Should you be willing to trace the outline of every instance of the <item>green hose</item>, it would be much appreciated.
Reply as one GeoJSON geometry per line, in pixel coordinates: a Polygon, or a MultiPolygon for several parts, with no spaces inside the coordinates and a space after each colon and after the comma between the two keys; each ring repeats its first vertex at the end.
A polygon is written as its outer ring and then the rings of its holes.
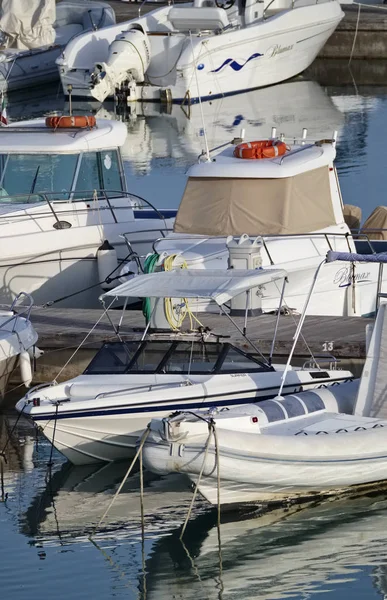
{"type": "MultiPolygon", "coordinates": [[[[150,273],[154,272],[156,268],[156,264],[160,256],[156,253],[150,255],[145,259],[144,264],[144,273],[150,273]]],[[[147,297],[143,299],[142,311],[144,316],[147,324],[151,317],[152,310],[151,305],[151,299],[147,297]]]]}

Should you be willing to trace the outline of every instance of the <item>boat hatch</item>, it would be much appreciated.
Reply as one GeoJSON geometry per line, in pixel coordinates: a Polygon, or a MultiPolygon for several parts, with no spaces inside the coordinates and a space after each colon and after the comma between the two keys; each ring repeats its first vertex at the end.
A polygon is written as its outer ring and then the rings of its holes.
{"type": "Polygon", "coordinates": [[[73,154],[56,154],[52,153],[32,154],[0,154],[0,203],[34,203],[43,201],[39,193],[51,193],[50,200],[61,200],[80,199],[84,197],[84,190],[111,190],[111,197],[118,195],[118,190],[125,190],[121,161],[118,151],[109,149],[95,152],[84,152],[73,154]]]}
{"type": "Polygon", "coordinates": [[[222,374],[241,373],[274,370],[251,354],[247,354],[228,343],[208,343],[191,342],[151,341],[139,342],[109,342],[105,343],[84,372],[89,375],[105,374],[150,373],[203,374],[222,374]]]}

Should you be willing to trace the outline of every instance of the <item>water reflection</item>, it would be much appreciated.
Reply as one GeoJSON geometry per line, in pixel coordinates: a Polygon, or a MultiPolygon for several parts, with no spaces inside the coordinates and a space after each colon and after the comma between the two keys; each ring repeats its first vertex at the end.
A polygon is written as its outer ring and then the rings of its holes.
{"type": "MultiPolygon", "coordinates": [[[[22,551],[24,581],[31,580],[35,586],[39,585],[34,570],[34,559],[48,561],[44,579],[48,586],[54,585],[58,576],[62,577],[70,564],[74,576],[57,595],[58,599],[77,592],[86,597],[86,584],[94,586],[96,598],[123,597],[147,599],[241,598],[248,599],[304,598],[324,592],[337,599],[356,590],[367,597],[386,594],[387,534],[387,492],[379,491],[365,497],[281,508],[268,512],[252,511],[248,514],[223,512],[220,529],[221,546],[219,550],[216,512],[201,501],[196,504],[182,545],[178,537],[191,500],[191,492],[184,477],[160,478],[145,473],[144,503],[145,514],[143,539],[140,514],[139,472],[129,478],[106,520],[90,542],[89,537],[116,491],[128,465],[124,463],[101,466],[72,467],[57,461],[51,478],[47,478],[47,461],[50,451],[49,444],[39,442],[33,451],[24,452],[30,432],[20,420],[20,428],[9,449],[9,477],[3,482],[9,495],[0,516],[3,524],[15,522],[21,535],[34,553],[25,551],[25,544],[16,544],[17,536],[4,529],[7,542],[22,551]],[[89,571],[96,562],[99,566],[94,575],[89,571]]],[[[1,561],[10,562],[7,552],[0,552],[1,561]]]]}
{"type": "MultiPolygon", "coordinates": [[[[82,541],[94,531],[128,469],[129,463],[122,462],[113,464],[75,467],[66,462],[46,480],[46,486],[35,494],[20,519],[21,532],[31,538],[48,543],[54,543],[59,540],[69,542],[82,541]]],[[[187,480],[177,475],[167,480],[144,472],[144,493],[145,523],[148,534],[156,530],[158,534],[175,527],[191,500],[191,494],[187,480]]],[[[138,471],[127,480],[106,518],[98,529],[96,539],[138,539],[141,534],[140,501],[140,481],[138,471]]],[[[204,501],[198,505],[197,509],[205,505],[204,501]]]]}
{"type": "MultiPolygon", "coordinates": [[[[355,87],[321,86],[315,81],[309,81],[300,78],[279,85],[209,102],[203,103],[204,119],[209,148],[213,148],[230,141],[244,130],[246,139],[261,139],[270,135],[272,126],[289,137],[300,136],[303,127],[307,127],[310,137],[317,139],[331,136],[334,130],[338,130],[337,161],[344,201],[362,206],[365,218],[383,200],[386,183],[384,166],[383,129],[386,125],[385,112],[385,88],[355,87]]],[[[167,113],[158,103],[136,103],[120,116],[112,102],[103,106],[74,103],[74,110],[81,112],[93,112],[102,118],[117,118],[126,121],[129,135],[122,150],[130,190],[147,198],[158,207],[177,207],[185,185],[187,168],[195,162],[205,146],[203,123],[199,105],[183,107],[172,105],[167,113]]],[[[42,92],[35,91],[33,96],[11,95],[8,100],[8,113],[11,120],[40,116],[51,110],[68,110],[56,86],[42,92]]]]}
{"type": "Polygon", "coordinates": [[[278,598],[303,598],[315,593],[329,592],[335,597],[346,595],[353,584],[361,579],[370,594],[372,584],[381,595],[387,593],[385,585],[385,565],[387,558],[387,533],[386,496],[379,496],[373,499],[367,498],[344,502],[336,502],[303,508],[280,509],[258,517],[237,521],[234,516],[225,517],[220,529],[221,551],[219,555],[217,528],[214,524],[216,517],[207,515],[198,517],[191,525],[184,540],[187,552],[184,552],[178,538],[178,532],[157,542],[153,547],[147,562],[147,580],[148,598],[179,598],[189,600],[198,596],[212,598],[260,598],[270,600],[278,598]]]}

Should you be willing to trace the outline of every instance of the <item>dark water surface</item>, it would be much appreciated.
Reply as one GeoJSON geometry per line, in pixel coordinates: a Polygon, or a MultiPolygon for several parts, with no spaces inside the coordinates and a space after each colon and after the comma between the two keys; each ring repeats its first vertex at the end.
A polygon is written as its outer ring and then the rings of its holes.
{"type": "MultiPolygon", "coordinates": [[[[130,477],[101,527],[90,541],[89,537],[112,498],[126,470],[127,464],[79,468],[72,468],[54,451],[52,468],[49,472],[50,445],[22,418],[14,429],[16,414],[10,409],[0,416],[0,450],[5,447],[1,479],[0,534],[1,598],[16,600],[41,598],[148,599],[167,600],[312,598],[385,598],[387,594],[387,491],[368,497],[245,515],[223,514],[220,530],[220,547],[215,513],[200,499],[196,501],[183,546],[179,540],[179,528],[188,510],[192,494],[184,477],[159,479],[146,473],[144,500],[144,537],[140,514],[139,473],[130,477]]],[[[288,136],[300,136],[303,126],[308,128],[310,137],[327,137],[336,129],[339,135],[337,163],[344,201],[361,206],[365,218],[378,204],[386,204],[387,159],[384,143],[387,131],[387,88],[327,87],[301,80],[204,105],[206,129],[210,148],[230,140],[244,129],[248,140],[269,136],[272,125],[288,136]]],[[[129,189],[154,201],[157,206],[177,206],[185,181],[185,172],[204,146],[204,131],[198,107],[185,112],[174,106],[171,114],[160,114],[157,107],[145,106],[128,120],[129,137],[124,149],[129,189]]],[[[56,108],[62,110],[63,103],[55,88],[42,95],[12,97],[7,111],[12,119],[39,115],[56,108]]],[[[109,116],[109,110],[101,109],[100,114],[109,116]]]]}

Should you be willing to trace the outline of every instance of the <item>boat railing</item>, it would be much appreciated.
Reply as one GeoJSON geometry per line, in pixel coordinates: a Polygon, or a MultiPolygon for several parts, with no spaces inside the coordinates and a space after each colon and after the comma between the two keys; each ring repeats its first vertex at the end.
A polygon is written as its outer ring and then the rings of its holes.
{"type": "MultiPolygon", "coordinates": [[[[30,317],[31,310],[34,303],[33,299],[31,295],[25,292],[20,292],[14,299],[12,303],[10,308],[10,312],[13,312],[12,316],[11,316],[0,325],[0,330],[5,329],[8,324],[12,322],[13,324],[11,331],[14,332],[19,318],[23,317],[28,320],[30,317]],[[17,304],[22,296],[28,300],[28,306],[21,306],[22,310],[16,313],[15,310],[17,304]]],[[[6,330],[9,331],[9,329],[6,330]]]]}
{"type": "Polygon", "coordinates": [[[194,384],[188,378],[183,381],[177,382],[162,383],[152,384],[145,384],[140,386],[121,388],[107,392],[102,392],[95,397],[95,399],[105,398],[113,395],[117,395],[122,393],[143,392],[150,392],[156,389],[176,387],[183,387],[194,384]]]}
{"type": "MultiPolygon", "coordinates": [[[[261,237],[263,246],[267,255],[271,265],[275,264],[272,258],[269,250],[266,241],[272,239],[301,239],[305,238],[320,239],[325,239],[327,246],[327,250],[334,250],[332,243],[335,239],[340,238],[347,240],[348,250],[352,251],[349,241],[352,240],[364,241],[368,245],[370,254],[377,254],[378,252],[373,243],[378,241],[370,239],[368,234],[375,233],[379,233],[387,230],[379,229],[377,230],[363,230],[360,232],[356,230],[344,233],[336,232],[318,232],[308,233],[286,234],[265,234],[261,236],[250,236],[253,237],[261,237]]],[[[179,253],[182,254],[192,248],[196,247],[198,243],[220,239],[224,239],[228,236],[180,235],[175,238],[171,238],[171,241],[191,241],[193,245],[186,248],[179,253]]],[[[165,240],[165,237],[159,237],[153,243],[153,251],[157,254],[157,245],[165,240]]],[[[387,239],[386,241],[386,252],[387,250],[387,239]]]]}
{"type": "MultiPolygon", "coordinates": [[[[137,211],[146,210],[152,210],[157,216],[161,220],[165,222],[167,218],[151,202],[140,196],[130,192],[119,190],[93,189],[95,190],[84,190],[64,192],[45,192],[0,196],[0,209],[2,204],[9,204],[15,207],[15,213],[19,207],[24,211],[26,205],[32,205],[42,203],[46,203],[49,209],[49,213],[45,212],[35,211],[31,214],[27,214],[24,212],[20,215],[12,214],[12,220],[29,218],[34,220],[38,217],[46,217],[51,213],[55,220],[54,228],[59,229],[71,228],[71,224],[60,219],[67,214],[73,215],[74,204],[89,203],[83,210],[84,213],[96,212],[98,214],[105,210],[109,211],[114,222],[118,223],[116,211],[124,208],[114,206],[114,199],[127,198],[132,200],[130,208],[137,211]],[[100,200],[106,201],[107,207],[98,205],[100,200]],[[68,210],[63,210],[63,205],[68,205],[68,210]],[[60,204],[62,210],[57,210],[60,204]]],[[[10,219],[9,214],[0,214],[0,222],[10,219]]],[[[80,214],[82,210],[76,212],[80,214]]]]}
{"type": "MultiPolygon", "coordinates": [[[[270,15],[267,14],[269,9],[272,4],[276,2],[276,0],[271,0],[268,5],[264,8],[263,17],[263,19],[267,19],[270,15]]],[[[295,8],[297,3],[302,1],[305,6],[305,0],[291,0],[291,4],[290,8],[293,9],[295,8]]],[[[332,0],[314,0],[314,5],[320,3],[324,2],[328,2],[332,0]]],[[[278,10],[278,13],[281,9],[281,12],[287,9],[283,8],[282,8],[278,10]]],[[[313,4],[313,2],[310,2],[310,4],[313,4]]]]}
{"type": "Polygon", "coordinates": [[[329,353],[325,353],[327,354],[314,355],[304,362],[302,366],[302,370],[307,370],[315,368],[321,369],[321,365],[328,364],[329,370],[337,370],[338,364],[340,363],[340,359],[338,359],[333,355],[329,353]]]}

